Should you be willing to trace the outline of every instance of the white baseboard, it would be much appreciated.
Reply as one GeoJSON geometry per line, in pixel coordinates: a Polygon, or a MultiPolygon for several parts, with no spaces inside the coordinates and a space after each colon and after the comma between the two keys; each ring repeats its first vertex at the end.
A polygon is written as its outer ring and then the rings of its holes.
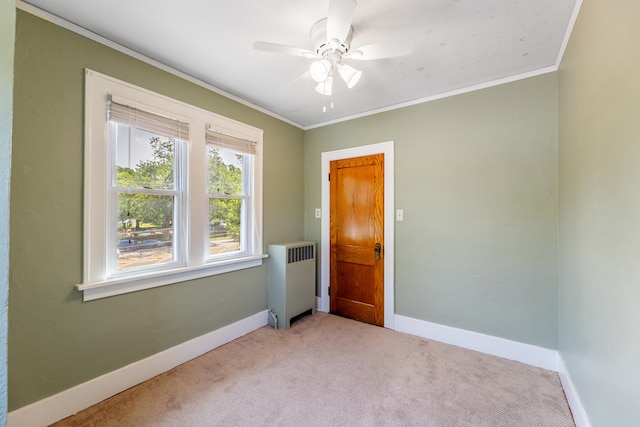
{"type": "Polygon", "coordinates": [[[576,427],[591,427],[591,424],[580,398],[566,366],[564,359],[560,353],[559,358],[559,376],[568,402],[571,409],[576,427]]]}
{"type": "MultiPolygon", "coordinates": [[[[257,329],[268,324],[268,310],[254,315],[114,371],[32,404],[11,412],[7,416],[7,427],[39,427],[51,424],[149,379],[257,329]]],[[[489,354],[558,372],[577,427],[592,427],[562,357],[558,351],[428,322],[399,315],[394,315],[394,330],[489,354]]]]}
{"type": "Polygon", "coordinates": [[[552,371],[558,372],[576,427],[592,427],[578,393],[572,381],[563,357],[559,351],[544,348],[460,329],[398,315],[395,315],[395,330],[445,343],[520,362],[552,371]]]}
{"type": "Polygon", "coordinates": [[[501,338],[424,321],[399,315],[395,315],[394,329],[398,331],[473,350],[557,372],[559,371],[559,355],[557,351],[541,347],[508,340],[501,338]]]}
{"type": "Polygon", "coordinates": [[[9,413],[7,417],[7,427],[39,427],[51,424],[160,374],[259,328],[267,324],[268,318],[268,312],[266,310],[206,334],[94,379],[9,413]]]}

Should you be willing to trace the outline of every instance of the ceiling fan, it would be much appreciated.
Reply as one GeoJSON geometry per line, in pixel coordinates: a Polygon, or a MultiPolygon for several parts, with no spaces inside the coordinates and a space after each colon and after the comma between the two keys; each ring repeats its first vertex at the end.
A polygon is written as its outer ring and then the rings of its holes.
{"type": "Polygon", "coordinates": [[[339,75],[349,88],[355,87],[362,75],[362,71],[344,63],[343,60],[372,60],[410,55],[413,51],[413,44],[412,40],[376,43],[365,45],[352,50],[351,43],[354,32],[352,23],[356,8],[356,0],[330,0],[327,18],[322,19],[314,24],[311,29],[310,34],[313,45],[313,50],[297,47],[260,41],[254,42],[254,49],[262,51],[297,56],[314,59],[309,68],[310,77],[317,83],[316,91],[324,95],[332,95],[334,75],[339,75]]]}

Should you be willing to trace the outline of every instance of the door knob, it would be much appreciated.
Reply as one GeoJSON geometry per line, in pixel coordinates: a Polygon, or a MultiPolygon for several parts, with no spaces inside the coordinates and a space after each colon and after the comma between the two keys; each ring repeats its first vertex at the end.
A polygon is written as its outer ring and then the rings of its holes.
{"type": "Polygon", "coordinates": [[[375,258],[376,260],[380,260],[381,258],[381,244],[376,242],[374,250],[375,252],[375,258]]]}

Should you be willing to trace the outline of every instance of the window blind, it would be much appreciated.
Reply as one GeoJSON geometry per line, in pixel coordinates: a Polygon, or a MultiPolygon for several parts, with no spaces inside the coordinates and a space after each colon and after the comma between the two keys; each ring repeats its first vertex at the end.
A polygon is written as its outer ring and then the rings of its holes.
{"type": "Polygon", "coordinates": [[[169,138],[174,138],[186,141],[190,140],[190,123],[182,122],[176,119],[167,117],[126,105],[113,101],[111,95],[108,95],[108,120],[127,125],[134,128],[169,138]]]}
{"type": "Polygon", "coordinates": [[[254,155],[257,153],[256,146],[256,142],[229,135],[224,133],[213,130],[208,124],[206,127],[206,142],[219,147],[232,149],[242,153],[254,155]]]}

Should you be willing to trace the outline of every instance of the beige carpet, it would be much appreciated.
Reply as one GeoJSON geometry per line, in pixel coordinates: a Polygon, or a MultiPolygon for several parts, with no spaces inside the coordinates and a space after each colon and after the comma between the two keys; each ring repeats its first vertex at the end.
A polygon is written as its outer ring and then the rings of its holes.
{"type": "Polygon", "coordinates": [[[279,331],[267,326],[55,424],[61,426],[490,426],[575,426],[557,374],[549,371],[322,313],[318,313],[295,322],[289,331],[279,331]]]}

